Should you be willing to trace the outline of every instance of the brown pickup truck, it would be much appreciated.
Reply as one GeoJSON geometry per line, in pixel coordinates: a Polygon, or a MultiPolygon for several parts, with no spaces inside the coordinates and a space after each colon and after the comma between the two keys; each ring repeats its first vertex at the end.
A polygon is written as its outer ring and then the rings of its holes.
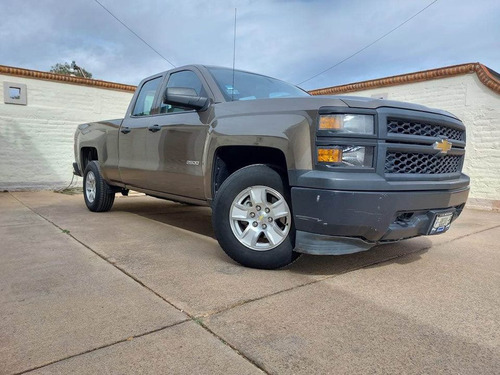
{"type": "Polygon", "coordinates": [[[148,77],[139,84],[124,119],[98,122],[79,125],[76,132],[74,173],[83,177],[85,203],[92,212],[110,211],[116,193],[126,194],[131,189],[156,197],[175,201],[211,206],[213,226],[220,245],[231,258],[246,266],[272,269],[288,265],[301,254],[345,254],[366,250],[376,245],[418,236],[445,232],[462,211],[469,192],[469,178],[461,173],[465,154],[465,128],[461,121],[450,113],[413,104],[365,98],[334,96],[311,96],[299,88],[273,78],[242,71],[210,66],[189,65],[148,77]]]}

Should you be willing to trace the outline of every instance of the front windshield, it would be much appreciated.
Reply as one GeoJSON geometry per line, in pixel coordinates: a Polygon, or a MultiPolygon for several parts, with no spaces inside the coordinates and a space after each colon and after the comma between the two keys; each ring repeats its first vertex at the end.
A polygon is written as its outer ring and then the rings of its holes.
{"type": "Polygon", "coordinates": [[[298,97],[311,96],[307,93],[297,87],[282,81],[272,78],[256,74],[235,70],[234,73],[234,88],[233,85],[233,70],[226,68],[219,68],[209,67],[208,69],[215,80],[226,101],[236,101],[262,99],[289,97],[298,97]]]}

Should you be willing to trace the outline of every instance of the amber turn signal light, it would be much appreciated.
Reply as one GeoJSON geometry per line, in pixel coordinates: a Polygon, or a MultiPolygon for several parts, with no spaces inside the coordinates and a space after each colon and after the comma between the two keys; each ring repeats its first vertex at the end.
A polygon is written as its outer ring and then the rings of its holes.
{"type": "Polygon", "coordinates": [[[319,125],[319,129],[322,130],[338,130],[342,129],[342,116],[334,115],[328,115],[326,116],[320,116],[319,125]]]}
{"type": "Polygon", "coordinates": [[[318,148],[317,150],[318,162],[334,163],[338,163],[342,162],[342,149],[334,148],[322,149],[324,148],[318,148]]]}

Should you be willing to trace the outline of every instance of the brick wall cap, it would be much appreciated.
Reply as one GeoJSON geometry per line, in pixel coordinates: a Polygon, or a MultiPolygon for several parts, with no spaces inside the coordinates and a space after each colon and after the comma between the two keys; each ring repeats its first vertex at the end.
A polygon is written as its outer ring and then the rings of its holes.
{"type": "Polygon", "coordinates": [[[411,83],[425,81],[475,73],[483,84],[496,93],[500,95],[500,80],[490,72],[492,71],[481,63],[477,62],[444,67],[440,68],[399,75],[336,86],[310,90],[309,93],[313,95],[333,95],[370,89],[374,89],[411,83]]]}
{"type": "Polygon", "coordinates": [[[72,84],[115,90],[121,91],[134,92],[136,88],[136,86],[87,78],[73,76],[49,72],[45,72],[15,67],[0,65],[0,74],[22,77],[44,80],[51,81],[62,82],[72,84]]]}

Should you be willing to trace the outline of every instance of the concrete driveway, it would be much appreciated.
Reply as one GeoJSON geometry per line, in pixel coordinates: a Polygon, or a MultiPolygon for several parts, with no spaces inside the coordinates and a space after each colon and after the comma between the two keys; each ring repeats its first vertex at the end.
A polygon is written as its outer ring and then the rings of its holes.
{"type": "Polygon", "coordinates": [[[304,256],[291,266],[279,271],[252,270],[237,265],[224,254],[213,237],[209,209],[172,203],[142,196],[118,197],[111,212],[95,214],[86,210],[81,194],[73,196],[48,192],[0,194],[0,374],[29,373],[37,374],[156,373],[230,374],[275,373],[280,374],[351,373],[412,374],[500,374],[500,213],[467,210],[446,234],[377,247],[364,253],[335,257],[304,256]]]}

